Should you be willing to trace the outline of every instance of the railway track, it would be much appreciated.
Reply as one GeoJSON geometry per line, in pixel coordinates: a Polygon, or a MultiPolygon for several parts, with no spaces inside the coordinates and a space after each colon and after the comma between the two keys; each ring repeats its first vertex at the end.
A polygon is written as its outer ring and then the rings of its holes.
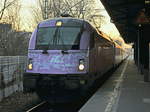
{"type": "Polygon", "coordinates": [[[27,112],[78,112],[78,111],[88,100],[97,90],[97,89],[101,87],[110,76],[111,78],[111,74],[119,67],[114,68],[116,69],[110,70],[111,71],[107,72],[107,75],[103,75],[105,76],[95,82],[94,86],[93,87],[89,92],[89,94],[85,97],[81,99],[76,102],[67,104],[61,104],[63,103],[57,104],[51,104],[45,101],[33,107],[26,111],[27,112]]]}
{"type": "Polygon", "coordinates": [[[42,109],[43,107],[43,110],[46,106],[47,101],[46,103],[45,101],[43,102],[42,102],[39,104],[33,107],[26,111],[27,112],[40,112],[42,109]]]}
{"type": "Polygon", "coordinates": [[[77,109],[75,105],[67,104],[50,104],[46,102],[43,102],[33,107],[26,111],[27,112],[77,112],[77,109]]]}

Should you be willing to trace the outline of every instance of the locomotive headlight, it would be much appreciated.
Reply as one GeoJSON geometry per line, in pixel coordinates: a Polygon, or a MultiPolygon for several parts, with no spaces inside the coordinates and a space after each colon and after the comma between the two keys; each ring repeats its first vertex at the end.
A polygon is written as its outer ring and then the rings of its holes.
{"type": "Polygon", "coordinates": [[[28,67],[29,70],[32,70],[33,69],[33,65],[31,64],[29,64],[28,67]]]}
{"type": "Polygon", "coordinates": [[[84,70],[85,66],[82,64],[79,65],[79,70],[82,71],[84,70]]]}
{"type": "Polygon", "coordinates": [[[80,59],[79,62],[78,70],[79,69],[81,71],[83,71],[85,68],[84,63],[84,59],[80,59]]]}
{"type": "Polygon", "coordinates": [[[31,70],[33,69],[32,59],[30,58],[29,57],[28,64],[28,69],[31,70]]]}

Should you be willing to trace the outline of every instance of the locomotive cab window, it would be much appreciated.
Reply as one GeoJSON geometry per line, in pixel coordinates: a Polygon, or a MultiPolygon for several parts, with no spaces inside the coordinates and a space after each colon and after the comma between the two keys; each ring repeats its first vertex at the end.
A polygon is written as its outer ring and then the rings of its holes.
{"type": "Polygon", "coordinates": [[[41,50],[46,48],[50,50],[55,50],[53,49],[60,50],[64,50],[79,49],[79,45],[81,36],[81,28],[79,27],[42,27],[38,29],[37,36],[36,45],[36,49],[41,49],[41,50]]]}

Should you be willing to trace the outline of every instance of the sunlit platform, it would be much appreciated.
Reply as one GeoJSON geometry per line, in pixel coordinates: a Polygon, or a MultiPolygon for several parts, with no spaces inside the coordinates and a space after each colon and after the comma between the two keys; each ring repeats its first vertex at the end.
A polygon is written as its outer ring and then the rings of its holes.
{"type": "Polygon", "coordinates": [[[125,61],[109,79],[88,101],[80,110],[79,112],[150,112],[150,83],[148,82],[144,82],[143,79],[144,76],[139,73],[135,64],[134,65],[133,57],[130,57],[129,59],[125,61]]]}

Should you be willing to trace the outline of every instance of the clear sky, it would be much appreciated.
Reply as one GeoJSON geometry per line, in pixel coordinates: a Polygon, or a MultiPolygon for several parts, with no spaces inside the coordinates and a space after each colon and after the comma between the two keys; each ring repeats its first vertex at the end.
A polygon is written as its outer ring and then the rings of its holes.
{"type": "MultiPolygon", "coordinates": [[[[22,2],[22,4],[21,15],[23,28],[21,29],[31,29],[32,25],[33,24],[28,24],[33,22],[32,20],[31,11],[31,7],[37,5],[37,0],[21,0],[22,2]]],[[[110,23],[110,18],[106,11],[105,10],[102,10],[98,11],[98,14],[103,15],[105,16],[105,20],[107,21],[103,26],[102,24],[101,30],[109,35],[113,36],[114,37],[118,37],[120,35],[114,24],[110,23]]],[[[95,0],[96,2],[95,8],[98,9],[104,9],[103,5],[101,4],[100,0],[95,0]]]]}

